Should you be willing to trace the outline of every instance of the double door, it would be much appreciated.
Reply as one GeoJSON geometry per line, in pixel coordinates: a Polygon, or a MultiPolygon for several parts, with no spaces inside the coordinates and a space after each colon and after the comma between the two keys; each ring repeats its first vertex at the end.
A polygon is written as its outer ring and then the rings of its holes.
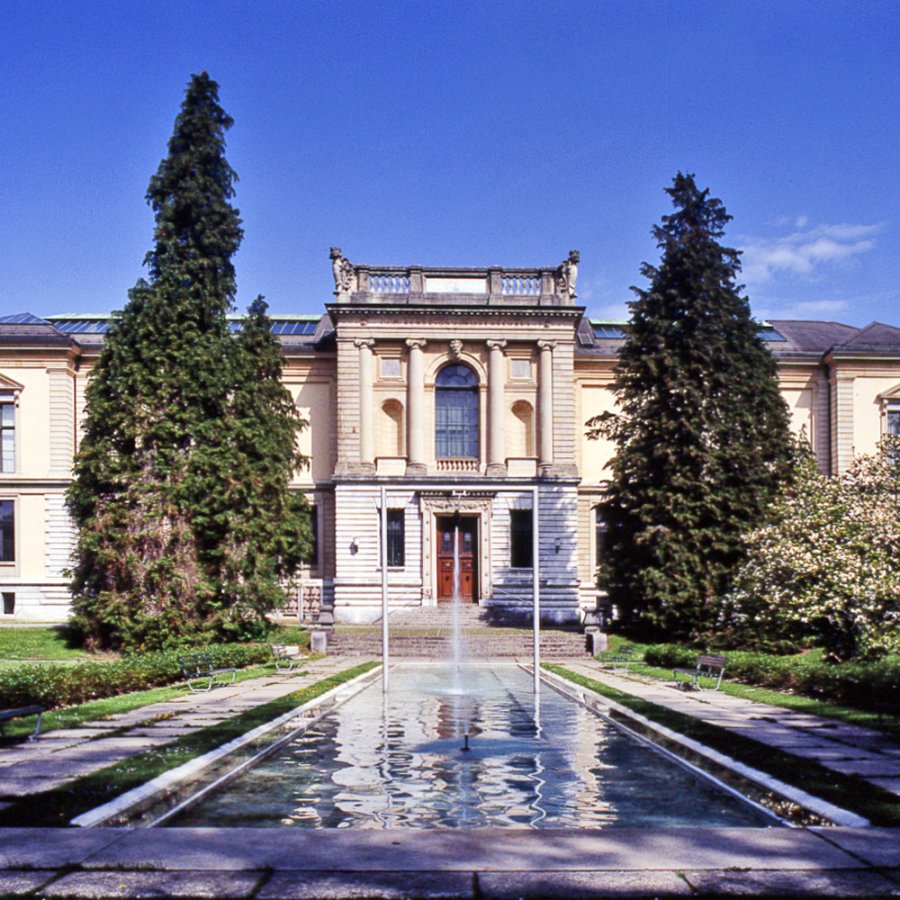
{"type": "Polygon", "coordinates": [[[455,576],[454,569],[456,558],[459,562],[459,595],[462,601],[473,602],[478,599],[477,588],[477,517],[473,516],[437,517],[438,602],[449,602],[454,599],[455,589],[455,576]]]}

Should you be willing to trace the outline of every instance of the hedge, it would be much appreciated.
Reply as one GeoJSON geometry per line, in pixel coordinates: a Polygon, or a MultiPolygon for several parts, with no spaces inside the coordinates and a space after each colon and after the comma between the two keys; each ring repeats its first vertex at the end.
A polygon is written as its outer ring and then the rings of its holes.
{"type": "MultiPolygon", "coordinates": [[[[782,656],[760,652],[744,651],[727,652],[726,675],[732,679],[755,686],[792,691],[813,697],[842,703],[861,708],[878,709],[900,705],[900,655],[891,655],[875,661],[850,662],[837,664],[825,661],[817,654],[782,656]]],[[[644,656],[645,663],[660,667],[691,666],[696,662],[698,651],[671,644],[655,644],[647,647],[644,656]]]]}
{"type": "MultiPolygon", "coordinates": [[[[184,680],[178,658],[178,649],[125,656],[114,662],[84,662],[72,664],[28,664],[0,671],[0,707],[13,707],[37,704],[49,709],[72,705],[139,690],[162,686],[184,680]]],[[[223,644],[204,649],[216,667],[242,667],[271,660],[268,644],[223,644]]]]}

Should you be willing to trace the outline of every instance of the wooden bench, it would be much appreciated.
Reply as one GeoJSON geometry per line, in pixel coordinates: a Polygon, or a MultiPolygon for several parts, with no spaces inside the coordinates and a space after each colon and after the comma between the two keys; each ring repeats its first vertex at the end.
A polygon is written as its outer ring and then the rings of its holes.
{"type": "Polygon", "coordinates": [[[38,737],[41,723],[42,713],[46,710],[43,706],[36,705],[23,707],[0,710],[0,724],[14,719],[37,715],[37,722],[34,732],[26,740],[33,741],[38,737]]]}
{"type": "Polygon", "coordinates": [[[234,683],[236,675],[236,669],[232,667],[214,668],[210,655],[203,653],[182,654],[178,658],[182,669],[183,675],[192,692],[209,691],[214,684],[234,683]],[[230,683],[223,680],[221,676],[227,675],[231,674],[230,683]]]}
{"type": "Polygon", "coordinates": [[[289,671],[299,662],[303,659],[299,645],[287,645],[282,643],[270,644],[277,671],[289,671]]]}
{"type": "Polygon", "coordinates": [[[705,689],[699,679],[703,678],[716,681],[715,687],[711,690],[719,690],[727,660],[724,655],[708,654],[700,654],[694,668],[678,667],[672,669],[676,687],[687,690],[700,690],[705,689]]]}

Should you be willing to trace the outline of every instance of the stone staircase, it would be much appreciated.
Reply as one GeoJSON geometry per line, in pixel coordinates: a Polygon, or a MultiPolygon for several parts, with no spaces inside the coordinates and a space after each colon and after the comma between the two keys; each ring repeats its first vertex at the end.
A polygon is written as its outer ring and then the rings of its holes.
{"type": "MultiPolygon", "coordinates": [[[[413,608],[392,613],[389,620],[389,650],[392,658],[453,659],[454,616],[452,604],[442,604],[436,607],[413,608]]],[[[533,633],[531,628],[494,625],[487,621],[482,610],[474,604],[462,604],[458,610],[462,655],[466,659],[515,658],[531,659],[533,653],[533,633]]],[[[327,653],[379,657],[382,651],[381,621],[371,625],[337,625],[334,632],[328,636],[327,653]]],[[[579,631],[546,626],[541,628],[540,649],[542,659],[587,658],[588,654],[584,635],[579,631]]]]}

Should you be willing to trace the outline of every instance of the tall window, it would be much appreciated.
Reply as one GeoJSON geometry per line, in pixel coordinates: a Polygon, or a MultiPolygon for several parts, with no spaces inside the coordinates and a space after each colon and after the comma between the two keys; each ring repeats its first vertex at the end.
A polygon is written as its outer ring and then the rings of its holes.
{"type": "Polygon", "coordinates": [[[530,568],[533,564],[533,518],[531,509],[512,509],[510,513],[510,548],[511,566],[517,568],[530,568]]]}
{"type": "Polygon", "coordinates": [[[310,505],[308,512],[310,529],[310,546],[305,562],[312,567],[318,566],[319,562],[319,542],[318,513],[316,505],[310,505]]]}
{"type": "Polygon", "coordinates": [[[400,567],[405,565],[405,513],[403,509],[387,509],[387,566],[400,567]]]}
{"type": "Polygon", "coordinates": [[[602,511],[599,506],[594,508],[594,515],[595,519],[594,523],[595,533],[594,551],[595,555],[594,560],[594,565],[598,568],[604,564],[607,525],[602,516],[602,511]]]}
{"type": "Polygon", "coordinates": [[[436,457],[440,459],[479,458],[479,403],[477,378],[474,372],[465,365],[453,364],[442,368],[436,378],[436,457]]]}
{"type": "Polygon", "coordinates": [[[15,468],[15,412],[14,397],[12,392],[0,392],[0,472],[13,472],[15,468]]]}
{"type": "Polygon", "coordinates": [[[0,562],[15,562],[15,531],[14,500],[0,500],[0,562]]]}

